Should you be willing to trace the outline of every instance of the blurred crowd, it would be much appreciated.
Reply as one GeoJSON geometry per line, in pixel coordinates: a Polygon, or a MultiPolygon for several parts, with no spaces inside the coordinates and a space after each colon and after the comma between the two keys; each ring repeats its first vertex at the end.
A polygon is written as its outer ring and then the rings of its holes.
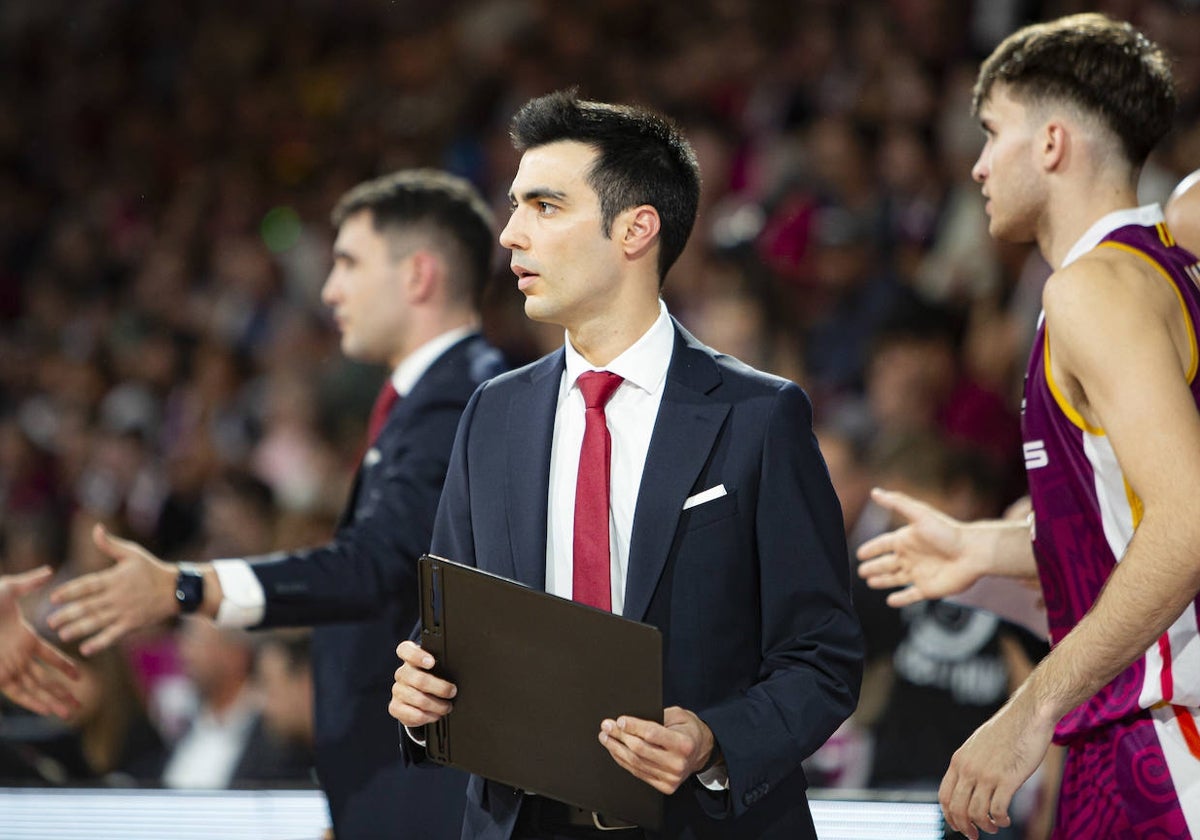
{"type": "MultiPolygon", "coordinates": [[[[803,384],[814,400],[817,430],[843,504],[851,547],[886,527],[866,490],[884,481],[967,517],[998,515],[1023,493],[1018,420],[1020,381],[1048,269],[1030,247],[994,244],[970,170],[983,140],[968,103],[979,59],[1022,23],[1096,7],[1135,23],[1173,54],[1181,98],[1179,125],[1142,176],[1143,199],[1160,201],[1200,160],[1200,4],[1183,0],[885,0],[766,2],[751,0],[447,0],[245,0],[238,2],[115,0],[9,0],[0,7],[0,411],[0,574],[51,564],[64,579],[106,563],[88,539],[96,521],[168,558],[234,557],[325,540],[347,493],[373,392],[384,373],[345,360],[318,294],[330,264],[330,207],[354,183],[401,167],[436,166],[470,177],[503,215],[517,158],[507,139],[507,119],[529,97],[575,84],[587,98],[647,103],[676,117],[697,148],[705,182],[698,228],[663,290],[669,309],[706,343],[803,384]]],[[[245,709],[240,736],[271,720],[271,679],[303,666],[295,638],[255,644],[242,636],[182,625],[142,635],[86,665],[101,700],[66,727],[76,753],[47,770],[45,744],[64,735],[7,710],[0,719],[0,769],[45,783],[122,779],[194,785],[306,780],[304,727],[295,720],[267,727],[280,765],[246,772],[230,757],[227,779],[188,777],[197,734],[245,709]]],[[[1041,649],[996,619],[940,603],[893,612],[865,588],[858,599],[868,631],[872,674],[859,716],[812,768],[814,784],[934,788],[954,747],[1001,703],[1041,649]]],[[[500,246],[484,329],[518,363],[561,344],[562,333],[529,324],[500,246]]]]}

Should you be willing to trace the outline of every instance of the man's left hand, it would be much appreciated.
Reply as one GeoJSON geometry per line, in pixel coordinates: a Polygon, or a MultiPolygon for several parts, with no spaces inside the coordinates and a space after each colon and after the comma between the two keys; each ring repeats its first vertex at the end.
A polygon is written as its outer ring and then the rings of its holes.
{"type": "Polygon", "coordinates": [[[1030,692],[1018,692],[1006,706],[978,729],[955,753],[939,790],[939,800],[949,826],[972,840],[978,840],[980,830],[991,835],[1010,824],[1009,807],[1014,793],[1032,774],[1046,755],[1052,740],[1054,724],[1039,717],[1034,711],[1030,692]]]}
{"type": "Polygon", "coordinates": [[[602,721],[599,739],[620,766],[666,795],[674,793],[684,781],[708,765],[716,741],[709,727],[692,712],[676,706],[664,710],[663,724],[627,716],[602,721]]]}

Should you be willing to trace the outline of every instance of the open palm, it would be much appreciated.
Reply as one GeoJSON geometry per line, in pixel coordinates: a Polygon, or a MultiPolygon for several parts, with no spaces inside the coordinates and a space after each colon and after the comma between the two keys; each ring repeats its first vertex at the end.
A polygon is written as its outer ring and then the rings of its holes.
{"type": "Polygon", "coordinates": [[[965,524],[904,493],[877,489],[871,494],[874,501],[887,510],[904,518],[907,524],[869,540],[858,549],[859,574],[872,589],[902,588],[888,595],[887,603],[895,608],[925,600],[938,599],[963,592],[979,579],[981,573],[965,548],[964,538],[965,524]]]}

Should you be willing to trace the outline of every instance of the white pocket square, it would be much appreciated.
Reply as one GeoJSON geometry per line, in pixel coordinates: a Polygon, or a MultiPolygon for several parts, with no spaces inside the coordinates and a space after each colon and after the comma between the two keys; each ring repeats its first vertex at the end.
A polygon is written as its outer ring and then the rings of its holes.
{"type": "Polygon", "coordinates": [[[723,484],[720,484],[696,494],[686,499],[686,500],[681,510],[687,510],[691,508],[725,496],[727,492],[723,484]]]}

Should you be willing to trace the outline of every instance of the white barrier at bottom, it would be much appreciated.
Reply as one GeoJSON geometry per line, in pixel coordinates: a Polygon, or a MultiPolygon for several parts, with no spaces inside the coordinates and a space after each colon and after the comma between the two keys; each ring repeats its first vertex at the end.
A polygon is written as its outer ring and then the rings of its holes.
{"type": "MultiPolygon", "coordinates": [[[[322,793],[312,790],[192,791],[0,788],[0,840],[223,840],[318,840],[329,823],[327,806],[322,793]]],[[[819,837],[823,840],[940,840],[943,831],[940,810],[934,802],[851,799],[824,799],[812,798],[811,807],[819,837]]]]}

